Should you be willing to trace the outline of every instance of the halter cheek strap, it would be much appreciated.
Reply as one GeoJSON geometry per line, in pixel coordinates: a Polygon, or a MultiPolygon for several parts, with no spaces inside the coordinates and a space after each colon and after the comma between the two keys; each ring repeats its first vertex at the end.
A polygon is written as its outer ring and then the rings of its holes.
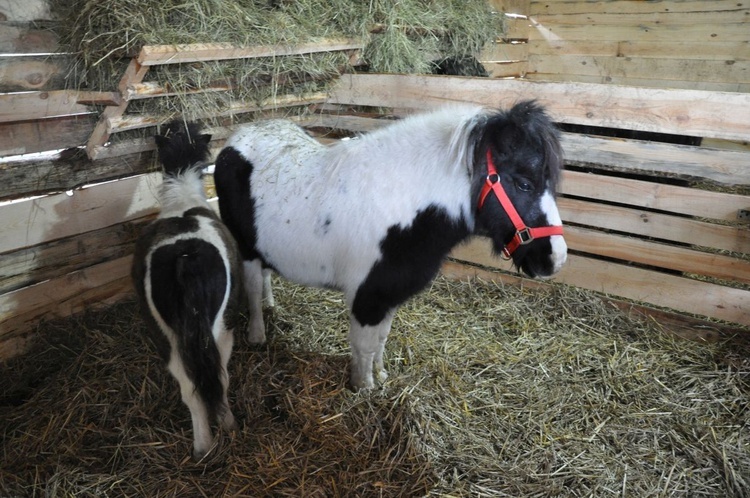
{"type": "Polygon", "coordinates": [[[488,173],[479,198],[478,209],[482,208],[486,199],[490,192],[492,191],[511,220],[516,230],[513,238],[503,249],[503,257],[508,260],[513,253],[519,246],[528,244],[537,238],[548,237],[555,235],[563,235],[563,227],[560,225],[555,225],[530,228],[525,224],[512,203],[501,183],[500,178],[492,159],[491,151],[487,149],[487,163],[488,173]]]}

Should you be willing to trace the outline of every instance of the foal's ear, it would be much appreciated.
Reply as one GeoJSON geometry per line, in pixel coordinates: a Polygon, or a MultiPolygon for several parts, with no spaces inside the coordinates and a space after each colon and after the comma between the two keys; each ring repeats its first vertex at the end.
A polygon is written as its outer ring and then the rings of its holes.
{"type": "Polygon", "coordinates": [[[158,135],[154,135],[154,140],[157,146],[157,148],[161,148],[160,149],[168,144],[169,140],[166,136],[158,135]]]}

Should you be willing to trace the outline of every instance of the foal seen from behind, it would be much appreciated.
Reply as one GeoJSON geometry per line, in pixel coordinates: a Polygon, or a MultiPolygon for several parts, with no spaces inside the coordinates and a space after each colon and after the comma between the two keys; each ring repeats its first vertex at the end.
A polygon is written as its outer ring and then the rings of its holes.
{"type": "Polygon", "coordinates": [[[210,135],[199,134],[199,126],[176,121],[169,124],[164,135],[155,137],[164,177],[159,197],[161,209],[158,219],[145,229],[136,244],[132,275],[143,315],[155,344],[169,371],[179,383],[182,399],[191,412],[194,441],[193,456],[198,461],[209,451],[213,442],[211,423],[218,421],[226,430],[237,427],[227,399],[228,378],[227,367],[233,344],[233,331],[240,291],[239,257],[233,238],[206,201],[200,173],[209,155],[210,135]]]}
{"type": "Polygon", "coordinates": [[[250,305],[249,341],[258,343],[266,340],[261,307],[264,288],[263,271],[268,268],[297,283],[342,290],[350,311],[351,383],[355,389],[374,387],[373,371],[382,382],[387,376],[382,356],[396,308],[432,281],[449,250],[476,232],[491,237],[495,251],[513,259],[516,266],[531,277],[548,277],[559,271],[566,259],[567,250],[554,197],[563,159],[555,128],[541,107],[528,100],[502,112],[474,106],[454,106],[407,118],[354,140],[323,146],[290,121],[275,120],[253,123],[238,130],[228,141],[216,160],[215,179],[222,218],[237,240],[244,261],[245,283],[250,305]]]}

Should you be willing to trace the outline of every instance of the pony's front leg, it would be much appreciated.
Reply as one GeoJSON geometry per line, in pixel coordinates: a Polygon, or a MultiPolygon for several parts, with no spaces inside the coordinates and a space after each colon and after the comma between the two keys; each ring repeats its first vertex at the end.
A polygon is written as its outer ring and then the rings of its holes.
{"type": "Polygon", "coordinates": [[[262,286],[262,294],[263,304],[268,307],[275,307],[275,301],[273,293],[271,284],[271,280],[272,270],[267,268],[262,270],[263,281],[262,286]]]}
{"type": "Polygon", "coordinates": [[[384,382],[388,375],[384,367],[383,359],[384,349],[391,326],[394,311],[389,311],[381,322],[375,325],[361,325],[352,315],[350,322],[349,340],[352,352],[350,381],[353,389],[369,389],[374,387],[373,371],[377,375],[378,382],[384,382]]]}
{"type": "Polygon", "coordinates": [[[248,325],[248,339],[251,344],[262,344],[266,341],[265,328],[262,311],[262,302],[264,295],[264,277],[262,265],[260,259],[256,259],[243,262],[244,277],[243,281],[247,296],[250,317],[248,325]]]}

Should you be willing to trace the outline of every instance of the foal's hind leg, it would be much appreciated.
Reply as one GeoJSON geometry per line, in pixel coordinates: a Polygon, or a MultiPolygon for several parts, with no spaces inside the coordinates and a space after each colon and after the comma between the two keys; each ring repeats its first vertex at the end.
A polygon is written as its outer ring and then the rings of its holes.
{"type": "Polygon", "coordinates": [[[216,415],[219,422],[223,428],[232,431],[238,428],[235,418],[230,408],[228,397],[229,376],[227,367],[230,358],[234,340],[233,334],[233,330],[228,330],[222,325],[216,341],[217,348],[220,354],[221,366],[220,378],[223,390],[222,406],[218,408],[216,415]]]}
{"type": "MultiPolygon", "coordinates": [[[[264,294],[264,275],[260,259],[256,259],[243,262],[244,277],[243,281],[247,296],[249,307],[250,320],[248,326],[248,339],[251,344],[261,344],[266,341],[265,328],[262,311],[262,302],[264,294]]],[[[270,274],[268,278],[270,282],[270,274]]]]}
{"type": "Polygon", "coordinates": [[[197,393],[196,386],[189,378],[185,370],[183,362],[176,350],[173,348],[168,366],[170,372],[179,383],[181,395],[181,399],[188,408],[191,414],[192,427],[193,431],[193,456],[195,460],[200,460],[207,454],[213,443],[213,437],[210,426],[209,411],[206,405],[197,393]]]}
{"type": "Polygon", "coordinates": [[[382,321],[376,325],[370,326],[363,326],[352,315],[350,323],[349,339],[352,351],[351,370],[351,384],[354,389],[369,389],[374,387],[373,370],[376,374],[379,382],[384,382],[388,376],[383,364],[383,353],[395,310],[388,312],[382,321]]]}

